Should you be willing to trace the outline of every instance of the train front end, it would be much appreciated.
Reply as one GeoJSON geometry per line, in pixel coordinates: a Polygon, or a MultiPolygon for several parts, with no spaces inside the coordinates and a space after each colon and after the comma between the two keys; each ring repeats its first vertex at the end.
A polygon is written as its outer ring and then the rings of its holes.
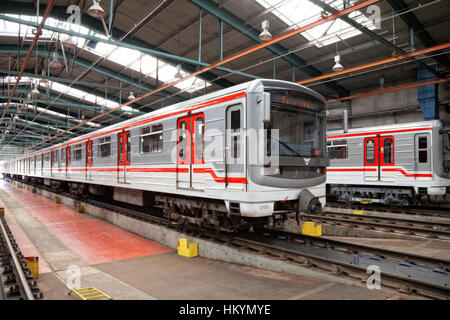
{"type": "Polygon", "coordinates": [[[326,152],[326,120],[325,99],[317,93],[305,87],[290,82],[271,80],[262,80],[253,83],[252,87],[248,89],[247,102],[247,163],[248,189],[240,203],[240,212],[243,217],[269,217],[269,223],[279,218],[284,219],[287,214],[305,212],[320,212],[325,203],[325,192],[326,168],[329,163],[326,152]]]}

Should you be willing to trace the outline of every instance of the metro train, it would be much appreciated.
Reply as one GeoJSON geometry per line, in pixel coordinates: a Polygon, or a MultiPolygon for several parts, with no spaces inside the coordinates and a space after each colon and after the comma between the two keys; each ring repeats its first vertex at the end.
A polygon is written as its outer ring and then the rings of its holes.
{"type": "Polygon", "coordinates": [[[325,184],[328,161],[326,151],[326,122],[325,99],[317,93],[305,87],[286,81],[258,79],[166,107],[35,152],[21,156],[4,164],[3,171],[5,176],[14,179],[21,179],[31,183],[43,183],[57,190],[67,190],[77,196],[97,195],[140,206],[161,208],[164,216],[182,223],[187,222],[222,230],[233,231],[259,223],[277,223],[283,221],[287,213],[316,212],[320,211],[325,202],[325,184]],[[254,141],[250,131],[270,132],[254,141]],[[276,140],[271,137],[272,128],[278,132],[276,140]],[[261,155],[257,161],[252,160],[256,154],[261,155]]]}
{"type": "Polygon", "coordinates": [[[444,130],[442,122],[438,120],[353,129],[349,129],[347,133],[343,134],[331,131],[327,132],[327,149],[330,160],[330,165],[327,169],[327,194],[329,198],[333,198],[343,202],[375,203],[392,205],[415,205],[424,204],[429,201],[430,196],[445,196],[450,194],[450,130],[444,130]]]}

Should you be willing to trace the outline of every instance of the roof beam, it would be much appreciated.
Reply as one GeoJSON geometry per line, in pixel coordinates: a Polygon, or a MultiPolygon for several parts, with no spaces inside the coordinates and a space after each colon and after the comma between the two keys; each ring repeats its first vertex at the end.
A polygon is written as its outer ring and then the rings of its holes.
{"type": "MultiPolygon", "coordinates": [[[[201,0],[190,0],[190,1],[228,24],[237,30],[241,32],[257,43],[263,43],[259,38],[260,31],[248,25],[241,19],[225,9],[220,7],[211,1],[201,0]]],[[[274,44],[266,48],[275,54],[283,57],[287,62],[296,67],[308,75],[313,77],[322,75],[322,72],[313,66],[308,66],[305,60],[302,59],[293,53],[289,54],[289,50],[279,44],[274,44]]],[[[344,96],[349,94],[348,90],[334,82],[327,83],[327,87],[338,93],[339,96],[344,96]]]]}
{"type": "MultiPolygon", "coordinates": [[[[413,12],[406,12],[402,13],[403,11],[407,11],[409,8],[403,0],[387,0],[390,6],[394,9],[396,13],[401,13],[400,18],[409,28],[415,30],[415,35],[422,43],[426,47],[431,47],[437,44],[433,38],[428,32],[423,25],[417,18],[413,12]]],[[[450,70],[450,63],[445,56],[437,56],[433,59],[443,66],[448,70],[450,70]]]]}
{"type": "MultiPolygon", "coordinates": [[[[343,16],[339,18],[346,22],[353,27],[384,45],[388,47],[393,49],[397,53],[406,54],[407,52],[402,49],[398,47],[393,43],[380,36],[374,32],[360,24],[355,21],[347,16],[343,16]]],[[[327,12],[333,14],[339,11],[329,5],[323,1],[319,0],[308,0],[318,6],[327,12]]],[[[424,63],[414,58],[411,58],[416,64],[425,68],[431,72],[439,76],[441,75],[441,73],[424,63]]]]}
{"type": "MultiPolygon", "coordinates": [[[[60,98],[53,103],[53,105],[57,105],[70,107],[82,109],[94,112],[98,111],[100,112],[110,110],[110,109],[106,107],[89,105],[83,104],[73,99],[67,98],[60,98]]],[[[17,96],[12,98],[13,101],[20,102],[26,100],[30,100],[30,101],[45,105],[48,107],[51,101],[41,98],[42,99],[35,99],[24,97],[17,96]]],[[[52,99],[56,99],[58,96],[55,94],[50,93],[48,94],[42,94],[42,97],[52,99]]],[[[29,90],[21,88],[21,89],[16,90],[16,93],[21,94],[25,94],[29,93],[29,90]]],[[[119,120],[126,120],[116,115],[115,115],[113,117],[119,120]]],[[[0,96],[0,100],[6,97],[4,96],[0,96]]]]}
{"type": "MultiPolygon", "coordinates": [[[[108,77],[113,78],[124,83],[131,85],[137,88],[139,87],[139,83],[135,82],[132,78],[125,75],[118,74],[117,71],[105,67],[99,66],[95,66],[91,67],[92,63],[91,61],[77,57],[75,60],[75,64],[82,67],[86,68],[90,68],[94,71],[98,73],[108,77]]],[[[12,45],[0,45],[0,54],[22,54],[26,52],[27,46],[23,46],[19,51],[16,46],[12,45]]],[[[170,98],[176,102],[184,101],[185,99],[181,97],[177,96],[173,96],[172,92],[166,90],[158,94],[163,97],[170,98]]],[[[48,49],[40,48],[33,53],[42,57],[46,57],[51,56],[52,52],[48,51],[48,49]]],[[[145,84],[141,84],[141,88],[145,90],[150,91],[154,90],[156,87],[147,83],[145,84]]],[[[58,51],[57,55],[59,59],[63,59],[62,51],[58,51]]],[[[66,52],[66,56],[70,55],[66,52]]]]}
{"type": "MultiPolygon", "coordinates": [[[[2,0],[0,3],[0,12],[8,14],[15,14],[19,12],[24,15],[29,15],[34,16],[36,13],[36,8],[34,4],[14,1],[6,1],[2,0]]],[[[101,21],[86,14],[82,13],[81,19],[84,25],[97,32],[104,33],[104,29],[101,21]]],[[[235,84],[225,79],[216,79],[217,75],[211,72],[207,72],[200,77],[203,79],[212,82],[224,88],[229,87],[235,84]]],[[[156,47],[152,44],[134,37],[122,40],[123,42],[152,50],[156,50],[156,47]]],[[[68,16],[66,12],[67,7],[61,6],[54,6],[50,15],[52,17],[63,21],[67,20],[68,16]]],[[[197,64],[182,62],[182,68],[191,73],[195,72],[197,69],[197,64]]],[[[112,37],[118,39],[128,33],[115,27],[113,27],[111,33],[112,37]]],[[[160,58],[166,62],[173,64],[173,61],[177,61],[176,59],[160,58]]],[[[43,5],[40,5],[39,13],[43,12],[43,5]]],[[[161,50],[158,51],[168,54],[168,52],[161,50]]]]}

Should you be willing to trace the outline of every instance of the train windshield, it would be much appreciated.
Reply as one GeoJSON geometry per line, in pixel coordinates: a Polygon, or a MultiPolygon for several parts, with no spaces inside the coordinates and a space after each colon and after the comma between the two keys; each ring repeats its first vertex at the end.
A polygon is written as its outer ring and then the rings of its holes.
{"type": "Polygon", "coordinates": [[[326,125],[325,105],[320,100],[300,92],[288,91],[271,92],[271,129],[279,130],[278,134],[279,156],[310,157],[325,157],[326,125]]]}

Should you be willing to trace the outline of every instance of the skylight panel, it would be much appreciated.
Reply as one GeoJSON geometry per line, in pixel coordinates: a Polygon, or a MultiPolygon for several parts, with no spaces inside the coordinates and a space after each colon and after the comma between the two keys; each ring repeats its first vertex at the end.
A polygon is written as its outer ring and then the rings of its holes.
{"type": "Polygon", "coordinates": [[[137,61],[130,67],[139,72],[139,68],[141,67],[141,69],[142,73],[147,75],[156,72],[157,63],[156,62],[156,58],[152,57],[148,55],[143,55],[141,59],[141,61],[137,61]]]}
{"type": "Polygon", "coordinates": [[[125,66],[131,64],[129,63],[135,60],[138,59],[141,54],[139,51],[121,47],[117,47],[109,56],[108,59],[117,63],[125,66]]]}
{"type": "MultiPolygon", "coordinates": [[[[270,11],[289,26],[301,26],[312,22],[320,18],[320,15],[323,10],[318,6],[307,0],[293,0],[286,2],[278,0],[254,0],[270,11]]],[[[340,19],[336,19],[317,26],[313,28],[301,33],[305,38],[312,42],[318,47],[325,46],[334,43],[343,39],[347,39],[355,36],[361,34],[361,32],[348,24],[348,23],[340,19]]],[[[363,15],[360,11],[357,10],[348,15],[350,18],[372,30],[376,28],[373,22],[363,15]]],[[[343,1],[329,1],[328,4],[339,10],[343,9],[343,1]]]]}
{"type": "MultiPolygon", "coordinates": [[[[140,71],[147,77],[156,78],[156,58],[148,54],[144,54],[137,50],[117,46],[101,42],[96,43],[95,47],[86,46],[87,40],[83,38],[72,36],[72,40],[76,43],[77,47],[81,48],[107,60],[111,61],[138,72],[140,71]]],[[[102,39],[108,39],[105,35],[95,32],[81,25],[75,25],[49,17],[46,21],[46,25],[74,31],[85,35],[89,34],[102,39]]],[[[212,84],[201,80],[197,77],[179,83],[173,86],[191,93],[212,84]]],[[[166,82],[170,82],[175,80],[176,67],[160,61],[158,76],[160,81],[166,82]]],[[[0,35],[12,36],[17,37],[19,30],[19,24],[3,20],[0,24],[0,35]]],[[[32,33],[33,27],[25,26],[20,27],[21,36],[33,37],[32,33]]],[[[36,17],[32,16],[8,14],[10,16],[29,21],[36,21],[36,17]]],[[[51,38],[55,32],[49,30],[43,29],[41,38],[51,38]]],[[[81,99],[86,94],[75,91],[72,89],[66,93],[81,99]]],[[[59,38],[64,40],[70,37],[66,34],[60,34],[59,38]]],[[[180,72],[185,76],[189,74],[183,70],[180,72]]],[[[38,17],[37,23],[41,23],[42,17],[38,17]]],[[[128,107],[130,111],[134,108],[128,107]]],[[[108,102],[107,105],[113,105],[108,102]]]]}

